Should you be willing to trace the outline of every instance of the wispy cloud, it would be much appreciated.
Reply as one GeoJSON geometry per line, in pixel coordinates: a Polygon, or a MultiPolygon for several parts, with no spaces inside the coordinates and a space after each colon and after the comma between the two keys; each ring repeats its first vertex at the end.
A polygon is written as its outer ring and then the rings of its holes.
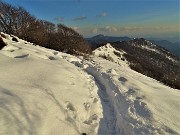
{"type": "Polygon", "coordinates": [[[118,31],[116,27],[111,26],[107,26],[106,25],[105,30],[111,32],[109,33],[114,32],[118,31]]]}
{"type": "Polygon", "coordinates": [[[122,27],[120,27],[119,30],[122,31],[127,31],[125,32],[130,31],[139,31],[143,29],[142,27],[130,26],[132,27],[126,26],[122,27]]]}
{"type": "Polygon", "coordinates": [[[79,21],[87,19],[87,17],[85,16],[79,16],[81,17],[77,17],[72,20],[74,21],[79,21]]]}
{"type": "Polygon", "coordinates": [[[106,17],[107,15],[107,13],[105,12],[103,12],[99,14],[98,13],[97,17],[106,17]]]}
{"type": "Polygon", "coordinates": [[[54,20],[59,22],[63,22],[65,20],[64,17],[55,17],[54,20]]]}
{"type": "Polygon", "coordinates": [[[92,30],[93,33],[97,34],[99,32],[109,32],[107,33],[117,32],[119,30],[115,27],[111,26],[104,26],[106,27],[101,27],[97,28],[97,27],[92,30]]]}

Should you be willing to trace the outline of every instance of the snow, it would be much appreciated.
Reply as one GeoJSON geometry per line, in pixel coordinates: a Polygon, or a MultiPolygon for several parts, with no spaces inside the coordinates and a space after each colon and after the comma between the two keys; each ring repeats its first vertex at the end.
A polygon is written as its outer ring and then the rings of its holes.
{"type": "Polygon", "coordinates": [[[121,58],[122,60],[122,57],[125,61],[125,58],[123,56],[124,53],[127,53],[121,50],[122,51],[119,51],[114,48],[108,43],[107,44],[103,46],[98,48],[94,51],[93,52],[94,55],[100,57],[107,57],[105,58],[120,65],[125,65],[123,64],[127,65],[127,62],[122,62],[121,58]],[[117,53],[118,55],[118,56],[116,55],[117,53]]]}
{"type": "MultiPolygon", "coordinates": [[[[85,72],[62,58],[69,55],[63,54],[63,56],[58,56],[60,52],[54,54],[55,51],[42,48],[38,46],[33,46],[28,44],[24,44],[24,41],[16,42],[4,39],[4,41],[8,43],[8,46],[4,47],[0,52],[0,102],[0,134],[3,135],[31,135],[37,134],[40,135],[44,135],[68,134],[73,135],[83,133],[97,134],[99,120],[102,116],[102,109],[99,98],[97,94],[97,87],[94,83],[93,79],[85,72]]],[[[77,58],[72,56],[71,55],[71,60],[77,58]]]]}
{"type": "Polygon", "coordinates": [[[124,61],[121,59],[124,52],[115,50],[110,44],[101,47],[95,50],[92,55],[88,60],[83,58],[52,50],[41,47],[20,39],[16,37],[19,42],[13,42],[11,36],[6,34],[6,39],[2,38],[7,44],[0,52],[0,130],[0,134],[5,135],[57,135],[61,134],[66,135],[78,135],[84,133],[88,135],[109,135],[154,134],[158,135],[165,134],[179,134],[180,120],[179,114],[180,110],[180,91],[166,86],[155,80],[130,69],[126,60],[124,61]],[[102,58],[103,54],[107,59],[102,58]],[[115,51],[119,56],[115,55],[115,51]]]}
{"type": "Polygon", "coordinates": [[[144,45],[140,47],[143,47],[141,48],[149,51],[152,51],[160,54],[160,52],[154,48],[150,48],[149,46],[144,45]]]}

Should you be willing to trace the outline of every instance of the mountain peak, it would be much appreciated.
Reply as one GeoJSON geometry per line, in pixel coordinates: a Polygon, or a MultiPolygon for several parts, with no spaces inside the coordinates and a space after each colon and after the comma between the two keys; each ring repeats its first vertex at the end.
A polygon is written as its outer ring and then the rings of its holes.
{"type": "Polygon", "coordinates": [[[106,37],[102,34],[99,34],[97,35],[91,38],[101,38],[106,37]]]}

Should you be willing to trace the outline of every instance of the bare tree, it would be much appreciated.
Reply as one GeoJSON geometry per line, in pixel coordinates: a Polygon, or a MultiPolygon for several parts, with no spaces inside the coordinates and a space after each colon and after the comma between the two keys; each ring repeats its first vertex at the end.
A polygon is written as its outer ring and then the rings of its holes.
{"type": "Polygon", "coordinates": [[[0,30],[8,34],[12,34],[17,36],[23,39],[45,47],[61,51],[66,51],[70,53],[84,52],[85,53],[91,52],[90,47],[86,41],[84,40],[83,36],[78,33],[74,30],[62,24],[58,24],[56,28],[56,25],[48,21],[42,20],[38,20],[22,7],[16,7],[4,2],[0,1],[0,30]]]}
{"type": "Polygon", "coordinates": [[[14,7],[9,4],[8,4],[4,2],[0,1],[0,13],[1,13],[0,17],[0,21],[1,29],[5,32],[9,34],[11,33],[12,34],[14,33],[13,29],[13,25],[15,22],[15,17],[17,12],[17,8],[14,7]]]}
{"type": "Polygon", "coordinates": [[[17,36],[19,36],[24,39],[25,38],[27,37],[30,25],[36,20],[35,17],[31,16],[29,12],[28,12],[22,7],[16,7],[4,2],[0,1],[0,27],[1,31],[2,31],[8,34],[13,34],[17,36]]]}
{"type": "Polygon", "coordinates": [[[57,29],[58,34],[60,38],[58,39],[60,40],[62,49],[64,48],[66,50],[71,53],[76,53],[77,51],[84,52],[86,53],[91,51],[90,47],[86,41],[84,39],[82,35],[81,35],[71,28],[68,27],[62,24],[58,24],[57,29]]]}
{"type": "Polygon", "coordinates": [[[19,7],[18,9],[17,24],[16,22],[15,27],[16,35],[21,37],[22,38],[26,40],[28,39],[29,31],[30,33],[33,29],[31,28],[34,23],[35,25],[36,20],[37,22],[36,18],[31,15],[30,14],[30,13],[26,11],[23,7],[19,7]]]}

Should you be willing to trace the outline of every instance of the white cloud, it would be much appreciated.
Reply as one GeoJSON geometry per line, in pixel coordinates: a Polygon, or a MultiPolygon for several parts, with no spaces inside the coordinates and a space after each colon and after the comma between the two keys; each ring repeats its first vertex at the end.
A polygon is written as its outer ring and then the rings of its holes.
{"type": "Polygon", "coordinates": [[[103,12],[98,15],[96,16],[99,17],[106,17],[107,15],[107,13],[105,12],[103,12]]]}
{"type": "Polygon", "coordinates": [[[117,28],[116,28],[112,26],[106,26],[105,29],[111,33],[111,32],[115,32],[118,31],[117,28]]]}
{"type": "Polygon", "coordinates": [[[103,27],[95,28],[92,30],[92,32],[97,34],[99,32],[106,32],[110,33],[117,32],[119,30],[115,27],[111,26],[107,26],[103,27]]]}

